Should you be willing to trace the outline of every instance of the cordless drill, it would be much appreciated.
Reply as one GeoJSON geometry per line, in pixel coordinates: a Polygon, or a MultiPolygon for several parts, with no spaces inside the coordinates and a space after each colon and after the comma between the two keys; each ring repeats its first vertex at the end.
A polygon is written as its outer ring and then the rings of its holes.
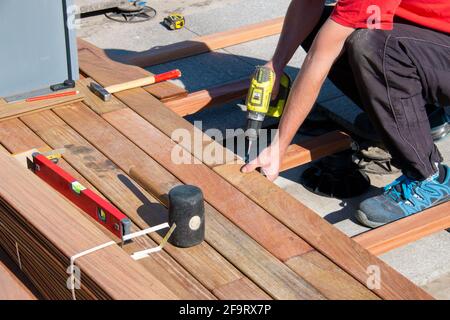
{"type": "Polygon", "coordinates": [[[247,124],[246,137],[248,141],[248,149],[246,157],[247,162],[253,142],[257,141],[262,127],[262,124],[266,116],[277,118],[281,117],[290,91],[291,80],[285,72],[280,79],[280,88],[277,97],[273,100],[271,100],[275,79],[275,74],[273,70],[267,67],[262,66],[258,66],[251,81],[249,92],[247,97],[246,104],[248,115],[248,120],[247,124]]]}

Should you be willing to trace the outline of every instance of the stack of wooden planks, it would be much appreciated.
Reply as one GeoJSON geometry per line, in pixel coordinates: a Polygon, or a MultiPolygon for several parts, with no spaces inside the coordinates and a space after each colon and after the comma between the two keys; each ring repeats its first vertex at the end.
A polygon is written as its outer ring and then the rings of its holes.
{"type": "MultiPolygon", "coordinates": [[[[236,157],[162,103],[186,98],[187,92],[168,82],[118,93],[110,102],[103,102],[82,88],[86,100],[65,106],[26,115],[0,122],[0,142],[9,154],[19,153],[35,148],[41,150],[65,148],[64,159],[58,164],[100,195],[108,199],[132,220],[134,232],[167,221],[167,193],[175,186],[182,184],[195,184],[203,190],[206,202],[206,241],[197,247],[182,250],[168,245],[159,253],[137,262],[131,261],[128,254],[144,247],[155,246],[161,239],[160,234],[150,234],[121,248],[112,246],[79,259],[77,263],[83,271],[82,289],[76,292],[77,298],[101,298],[128,299],[132,298],[227,299],[431,299],[429,295],[322,219],[287,193],[258,174],[243,175],[239,171],[240,164],[204,159],[201,151],[212,147],[234,161],[236,157]],[[170,155],[176,146],[190,154],[195,164],[174,164],[170,155]],[[191,140],[172,140],[172,132],[182,128],[191,135],[191,140]],[[370,270],[375,266],[379,270],[382,281],[372,286],[370,270]],[[201,137],[201,148],[191,149],[196,136],[201,137]],[[133,274],[125,273],[124,268],[132,268],[133,274]]],[[[22,248],[29,240],[29,247],[20,252],[22,268],[45,298],[72,298],[71,291],[66,288],[66,271],[70,256],[111,240],[95,224],[53,192],[35,177],[15,165],[14,161],[3,155],[0,159],[0,177],[8,180],[0,189],[4,209],[0,219],[9,228],[0,232],[6,250],[17,262],[16,243],[22,248]],[[14,174],[24,178],[23,182],[12,180],[14,174]],[[27,185],[40,187],[28,190],[27,185]]],[[[85,78],[78,85],[85,88],[92,79],[105,86],[139,78],[149,74],[145,70],[111,61],[103,51],[83,41],[79,41],[80,68],[85,78]]],[[[306,152],[309,145],[305,144],[302,149],[304,162],[313,157],[315,152],[306,152]]],[[[348,137],[334,133],[342,137],[343,144],[336,149],[348,146],[348,137]]],[[[324,154],[319,147],[315,154],[324,154]]]]}
{"type": "Polygon", "coordinates": [[[0,251],[0,300],[36,300],[38,295],[37,291],[25,277],[20,270],[7,255],[1,248],[0,251]]]}
{"type": "MultiPolygon", "coordinates": [[[[58,299],[71,298],[71,290],[67,290],[68,276],[67,269],[70,264],[70,258],[87,250],[111,241],[89,221],[72,205],[65,200],[44,182],[21,166],[17,161],[2,153],[0,157],[0,176],[2,180],[0,187],[0,204],[1,238],[2,246],[17,262],[45,297],[58,299]]],[[[129,257],[115,244],[92,254],[81,257],[75,262],[81,271],[81,288],[76,291],[76,297],[83,299],[128,299],[175,298],[176,296],[129,257]]]]}

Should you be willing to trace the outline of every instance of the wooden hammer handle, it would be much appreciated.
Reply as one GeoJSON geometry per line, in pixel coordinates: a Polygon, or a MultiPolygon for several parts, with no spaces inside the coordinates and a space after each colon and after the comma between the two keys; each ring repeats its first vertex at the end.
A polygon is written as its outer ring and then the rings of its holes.
{"type": "Polygon", "coordinates": [[[110,86],[105,88],[110,94],[112,94],[126,90],[132,89],[145,86],[164,81],[181,77],[181,73],[179,69],[171,71],[161,74],[152,76],[131,81],[115,85],[110,86]]]}

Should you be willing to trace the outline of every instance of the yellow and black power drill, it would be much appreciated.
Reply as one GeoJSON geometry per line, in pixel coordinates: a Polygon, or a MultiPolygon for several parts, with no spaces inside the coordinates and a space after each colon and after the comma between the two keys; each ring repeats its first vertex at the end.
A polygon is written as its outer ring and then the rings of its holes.
{"type": "Polygon", "coordinates": [[[248,143],[247,161],[253,142],[257,141],[262,127],[262,124],[266,116],[277,118],[281,117],[289,95],[291,84],[291,79],[285,72],[280,79],[280,87],[279,92],[276,98],[271,100],[273,88],[275,81],[275,74],[273,70],[264,66],[258,66],[251,81],[250,87],[246,102],[248,117],[246,136],[248,143]]]}

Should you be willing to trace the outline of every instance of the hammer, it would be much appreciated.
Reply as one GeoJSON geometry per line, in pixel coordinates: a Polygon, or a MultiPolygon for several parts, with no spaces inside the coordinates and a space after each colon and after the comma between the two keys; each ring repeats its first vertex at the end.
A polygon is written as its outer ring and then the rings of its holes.
{"type": "Polygon", "coordinates": [[[90,90],[98,96],[104,101],[110,101],[112,94],[126,90],[132,89],[157,83],[181,77],[181,71],[177,69],[165,73],[135,80],[123,83],[105,87],[93,82],[90,85],[90,90]]]}

